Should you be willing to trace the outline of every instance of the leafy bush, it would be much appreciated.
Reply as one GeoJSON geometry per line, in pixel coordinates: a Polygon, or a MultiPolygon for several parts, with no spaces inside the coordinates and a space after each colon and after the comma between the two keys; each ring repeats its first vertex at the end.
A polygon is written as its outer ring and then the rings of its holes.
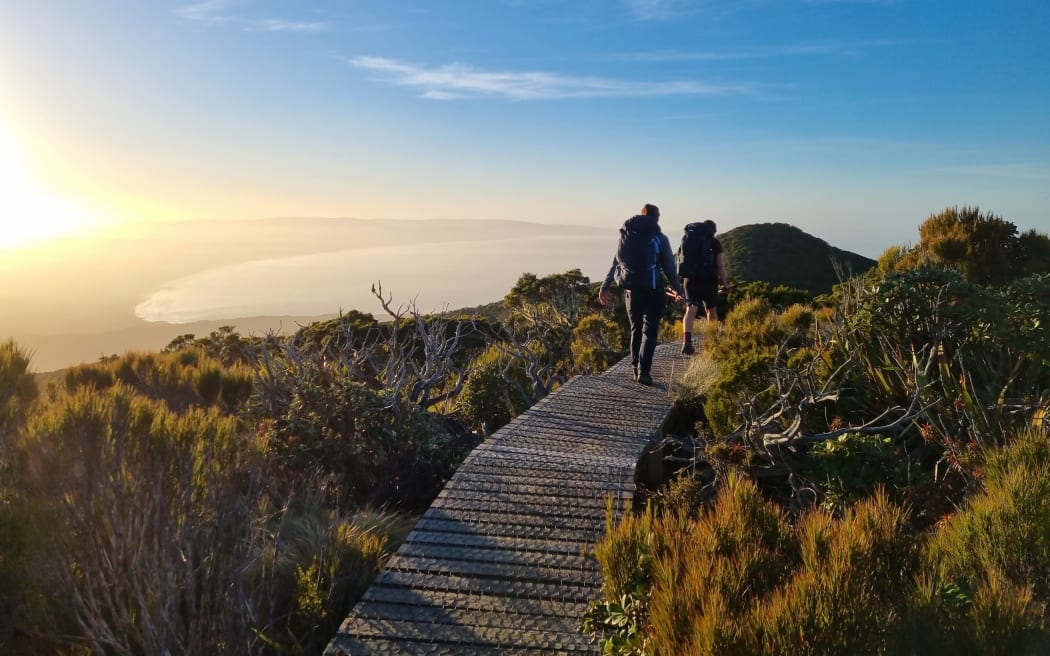
{"type": "Polygon", "coordinates": [[[909,459],[906,455],[899,453],[891,438],[879,435],[846,434],[836,439],[822,441],[812,446],[807,455],[802,475],[819,488],[821,505],[824,509],[834,513],[841,512],[855,502],[872,494],[878,486],[888,486],[892,489],[902,487],[909,483],[909,459]]]}
{"type": "Polygon", "coordinates": [[[525,393],[529,386],[519,363],[502,354],[498,348],[492,346],[476,359],[457,399],[459,409],[471,424],[485,434],[491,434],[505,425],[528,408],[532,401],[525,393]]]}
{"type": "Polygon", "coordinates": [[[261,432],[266,442],[276,485],[290,488],[306,474],[319,476],[319,483],[332,503],[354,507],[391,504],[404,508],[419,508],[428,505],[465,454],[468,448],[416,405],[401,403],[386,390],[371,388],[337,371],[329,371],[325,376],[301,377],[277,373],[278,385],[283,387],[282,393],[269,399],[266,412],[259,415],[261,432]]]}
{"type": "Polygon", "coordinates": [[[1050,342],[1038,317],[1050,313],[1050,276],[1037,276],[1016,281],[1006,288],[979,287],[950,272],[932,268],[920,268],[890,275],[860,299],[857,309],[841,323],[836,360],[854,362],[855,401],[873,411],[897,405],[907,406],[918,391],[920,401],[929,407],[924,417],[928,429],[925,440],[945,453],[950,465],[972,477],[976,475],[982,459],[981,449],[1000,442],[1002,437],[1029,422],[1035,410],[1050,400],[1050,342]]]}
{"type": "Polygon", "coordinates": [[[624,335],[620,327],[613,321],[598,314],[593,314],[582,318],[573,331],[573,340],[570,346],[576,373],[601,373],[625,355],[622,347],[624,335]]]}
{"type": "Polygon", "coordinates": [[[765,280],[756,280],[732,287],[727,291],[725,309],[719,308],[720,316],[727,316],[735,306],[744,301],[751,299],[761,299],[768,302],[770,306],[778,310],[782,310],[793,305],[807,305],[812,303],[813,297],[809,291],[781,284],[775,286],[765,280]]]}

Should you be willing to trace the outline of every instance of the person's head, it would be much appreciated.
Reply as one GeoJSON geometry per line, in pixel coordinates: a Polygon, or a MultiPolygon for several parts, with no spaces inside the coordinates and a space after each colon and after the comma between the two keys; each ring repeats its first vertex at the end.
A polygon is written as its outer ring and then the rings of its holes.
{"type": "Polygon", "coordinates": [[[704,221],[704,222],[710,229],[712,234],[715,234],[717,232],[717,228],[715,223],[713,220],[709,219],[704,221]]]}
{"type": "Polygon", "coordinates": [[[643,207],[641,211],[641,215],[650,216],[654,218],[654,219],[658,219],[660,214],[658,207],[652,204],[647,203],[643,207]]]}

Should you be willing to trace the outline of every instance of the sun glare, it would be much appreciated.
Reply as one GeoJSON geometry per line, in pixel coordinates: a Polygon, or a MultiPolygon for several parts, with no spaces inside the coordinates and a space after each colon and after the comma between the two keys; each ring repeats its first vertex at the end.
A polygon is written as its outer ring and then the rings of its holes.
{"type": "Polygon", "coordinates": [[[0,250],[20,248],[58,237],[78,232],[91,227],[95,223],[85,211],[42,187],[32,175],[14,139],[0,126],[0,250]]]}

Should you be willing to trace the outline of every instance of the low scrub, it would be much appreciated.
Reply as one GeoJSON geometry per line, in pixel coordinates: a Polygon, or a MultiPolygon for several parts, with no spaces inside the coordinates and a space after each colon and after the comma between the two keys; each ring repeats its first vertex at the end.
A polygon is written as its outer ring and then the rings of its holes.
{"type": "Polygon", "coordinates": [[[322,505],[308,478],[280,504],[269,486],[266,442],[242,427],[241,421],[214,408],[176,412],[118,382],[108,389],[81,388],[70,394],[60,393],[37,409],[8,451],[19,466],[18,484],[4,488],[10,497],[0,508],[0,585],[3,589],[0,643],[6,653],[141,653],[145,654],[266,653],[319,654],[355,599],[374,576],[390,543],[405,534],[404,522],[369,513],[342,514],[322,505]]]}
{"type": "Polygon", "coordinates": [[[883,654],[892,653],[965,654],[1045,654],[1050,652],[1046,602],[1050,601],[1050,488],[1050,447],[1045,434],[1030,432],[990,460],[985,488],[971,498],[962,510],[929,532],[915,533],[908,510],[880,488],[836,514],[813,508],[791,524],[778,506],[765,499],[751,480],[731,472],[713,502],[692,520],[680,504],[627,517],[607,531],[596,552],[605,579],[605,600],[593,604],[583,628],[600,639],[607,654],[883,654]]]}

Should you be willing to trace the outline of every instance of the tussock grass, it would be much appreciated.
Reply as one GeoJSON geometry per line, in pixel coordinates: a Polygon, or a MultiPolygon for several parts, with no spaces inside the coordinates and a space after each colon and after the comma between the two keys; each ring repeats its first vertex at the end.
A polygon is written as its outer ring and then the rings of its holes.
{"type": "Polygon", "coordinates": [[[772,654],[1047,654],[1050,648],[1046,606],[1050,589],[1050,450],[1045,433],[1028,432],[989,460],[985,489],[928,535],[913,533],[908,510],[881,488],[836,515],[813,508],[791,526],[779,507],[764,498],[754,482],[731,470],[712,505],[693,519],[679,504],[629,517],[609,529],[597,552],[609,594],[639,600],[637,630],[605,639],[608,653],[634,653],[616,645],[644,645],[644,653],[658,655],[772,654]]]}

